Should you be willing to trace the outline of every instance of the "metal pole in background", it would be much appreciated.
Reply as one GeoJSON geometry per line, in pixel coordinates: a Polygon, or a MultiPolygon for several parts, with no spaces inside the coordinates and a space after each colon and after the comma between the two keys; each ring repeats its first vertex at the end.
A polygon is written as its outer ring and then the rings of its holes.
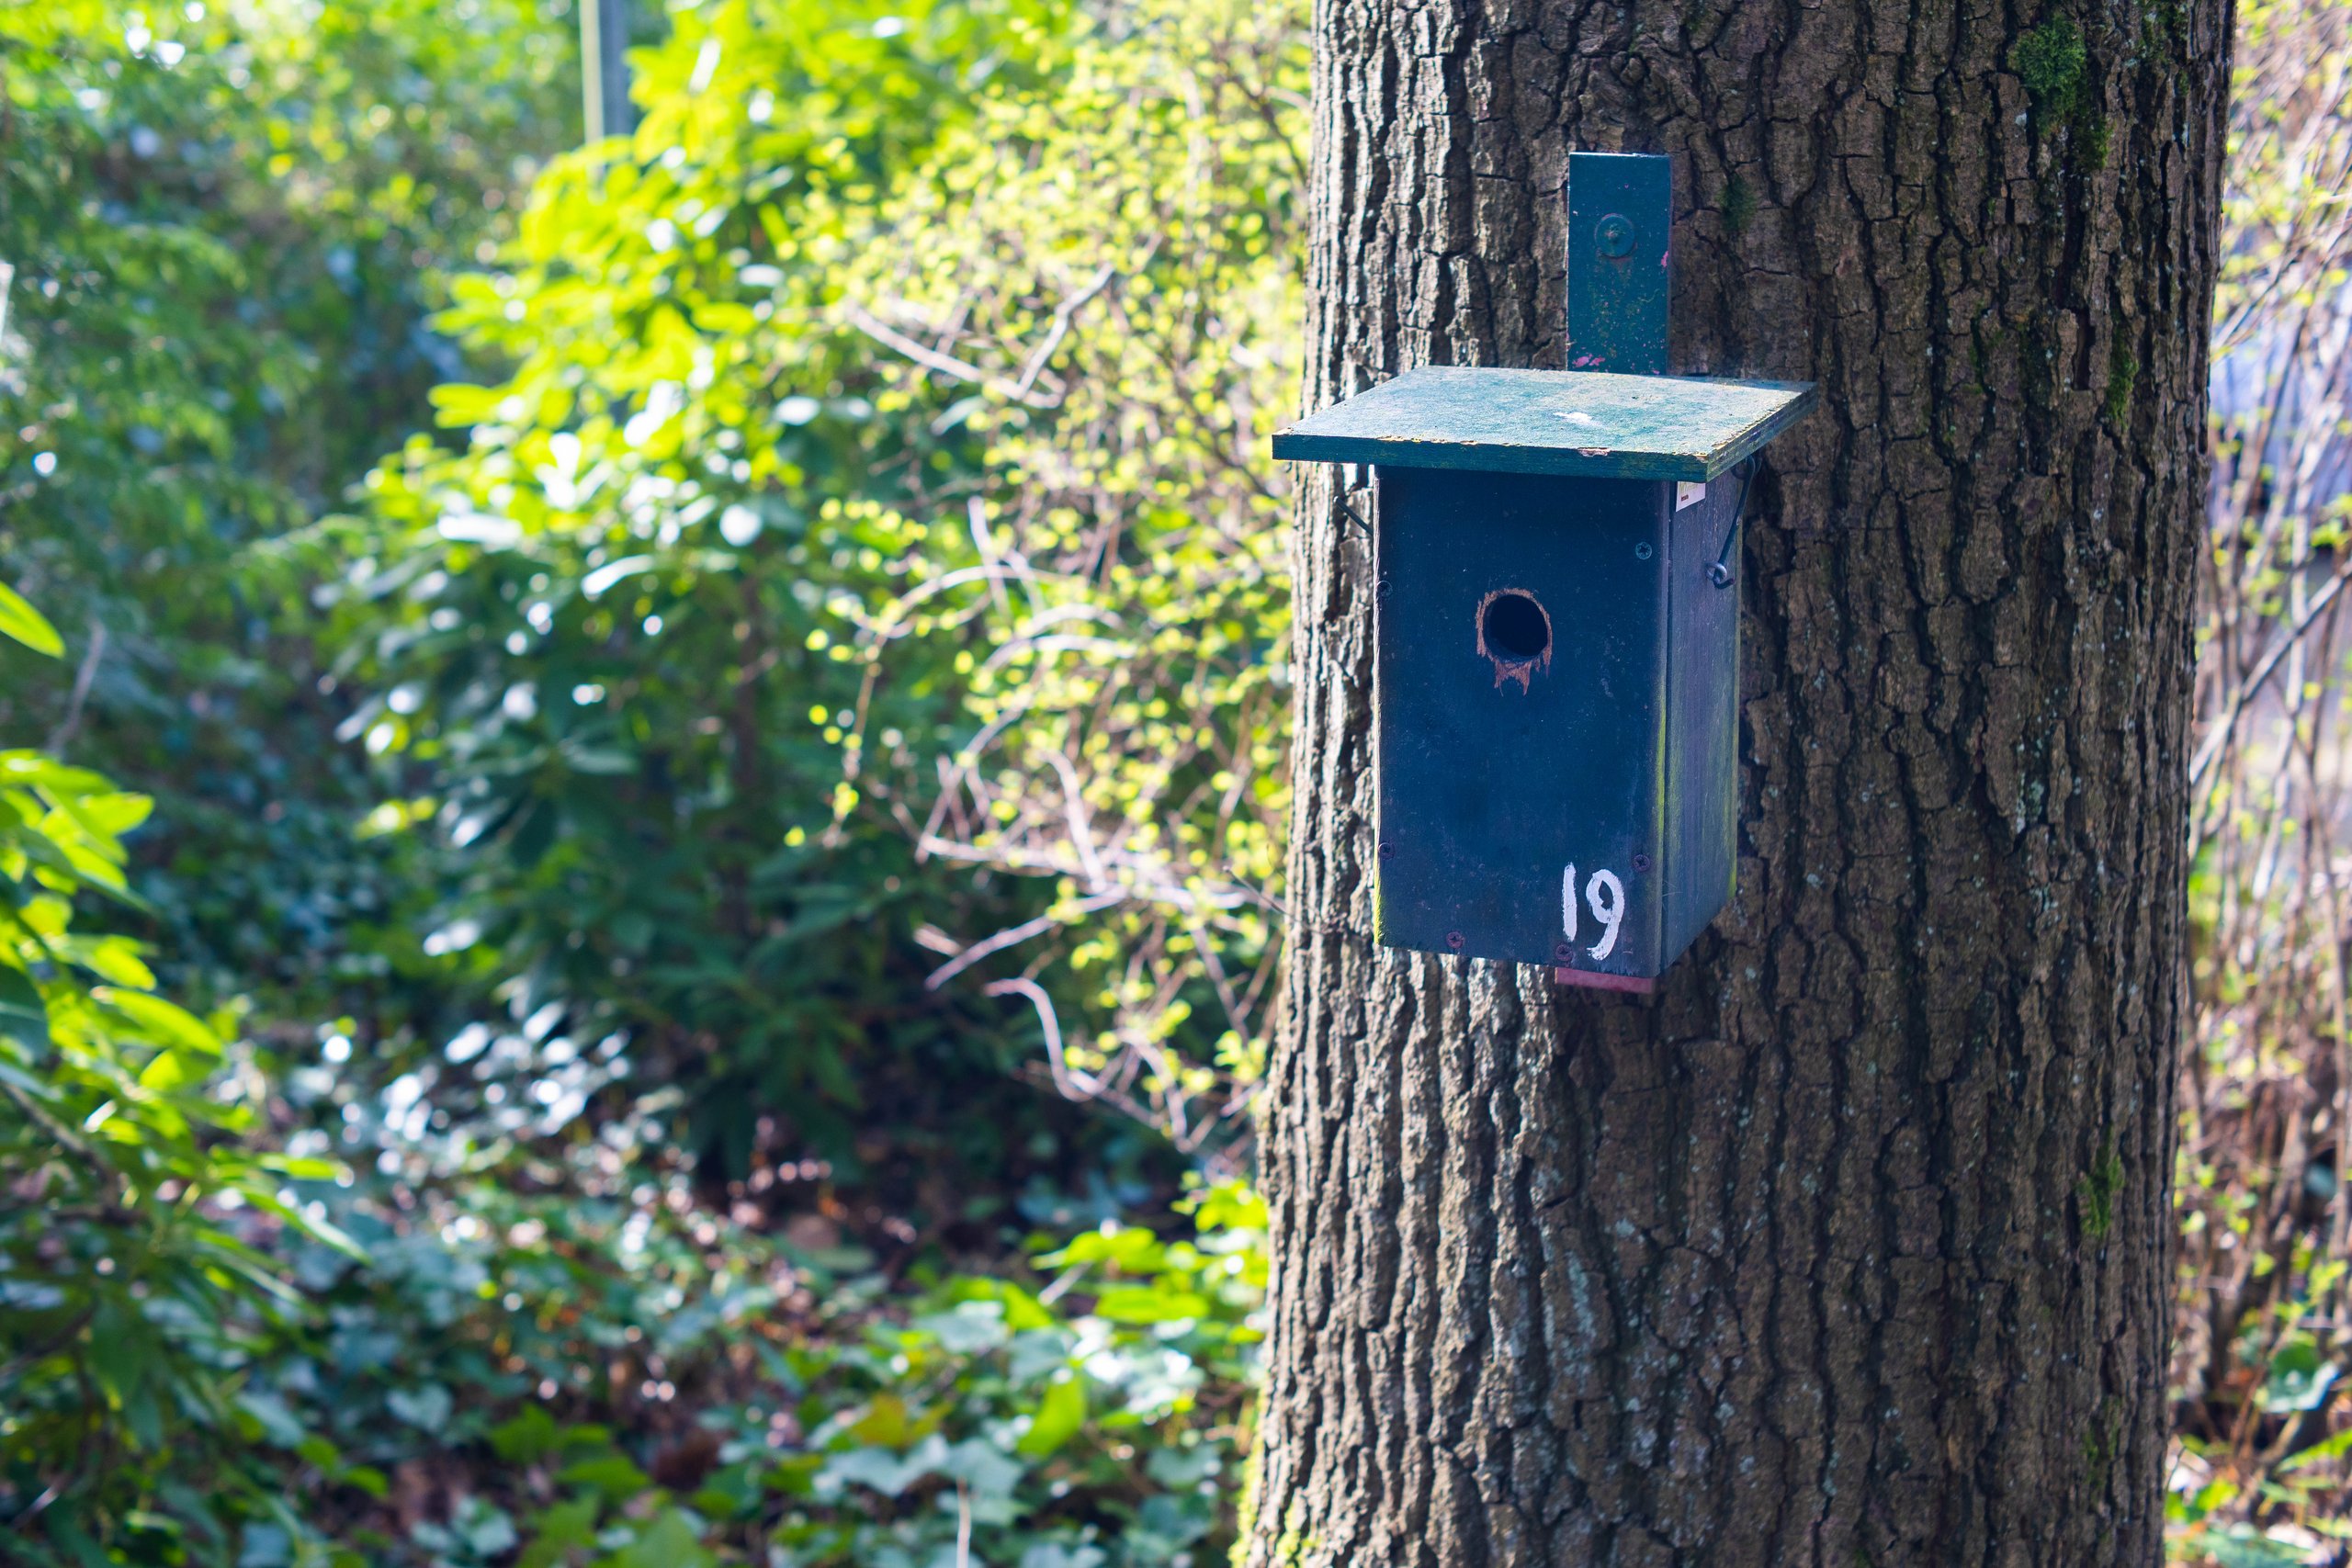
{"type": "Polygon", "coordinates": [[[634,127],[625,52],[628,43],[628,0],[579,0],[581,20],[584,140],[593,142],[607,136],[627,136],[634,127]]]}

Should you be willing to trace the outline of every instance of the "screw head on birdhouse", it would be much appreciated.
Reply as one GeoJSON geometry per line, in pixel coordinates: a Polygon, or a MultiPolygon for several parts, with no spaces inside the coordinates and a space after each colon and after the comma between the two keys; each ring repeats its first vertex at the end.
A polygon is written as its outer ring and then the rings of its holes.
{"type": "Polygon", "coordinates": [[[1810,384],[1665,376],[1669,160],[1614,154],[1573,154],[1569,190],[1570,363],[1609,367],[1555,371],[1436,366],[1408,372],[1276,433],[1276,458],[1370,465],[1374,479],[1374,666],[1377,940],[1391,947],[1553,965],[1563,983],[1644,991],[1722,910],[1733,892],[1737,832],[1738,529],[1752,457],[1815,403],[1810,384]]]}

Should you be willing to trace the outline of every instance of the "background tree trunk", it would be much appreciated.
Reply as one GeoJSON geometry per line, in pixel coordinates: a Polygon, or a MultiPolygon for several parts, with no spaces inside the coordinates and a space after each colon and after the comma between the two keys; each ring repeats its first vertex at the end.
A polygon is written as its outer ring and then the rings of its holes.
{"type": "Polygon", "coordinates": [[[1373,949],[1372,587],[1363,536],[1341,526],[1331,469],[1311,475],[1298,528],[1296,801],[1287,1010],[1265,1120],[1277,1275],[1271,1377],[1247,1561],[1257,1565],[2153,1563],[2159,1561],[2175,1057],[2183,1021],[2185,770],[2211,293],[2231,17],[2224,0],[2063,12],[1921,4],[1319,2],[1309,408],[1415,364],[1561,365],[1565,166],[1572,146],[1675,155],[1675,368],[1821,380],[1826,406],[1771,448],[1745,544],[1743,845],[1738,901],[1651,1001],[1553,988],[1547,971],[1373,949]]]}

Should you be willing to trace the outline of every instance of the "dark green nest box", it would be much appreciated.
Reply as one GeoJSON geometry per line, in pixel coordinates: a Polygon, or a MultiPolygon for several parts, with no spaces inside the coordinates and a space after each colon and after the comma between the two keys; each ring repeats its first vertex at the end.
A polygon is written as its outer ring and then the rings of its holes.
{"type": "Polygon", "coordinates": [[[1395,947],[1555,965],[1561,982],[1645,991],[1730,900],[1737,854],[1738,521],[1747,495],[1744,461],[1813,407],[1812,385],[1665,376],[1669,162],[1664,157],[1577,153],[1570,161],[1569,371],[1432,367],[1410,371],[1276,434],[1276,457],[1372,465],[1376,489],[1377,940],[1395,947]]]}

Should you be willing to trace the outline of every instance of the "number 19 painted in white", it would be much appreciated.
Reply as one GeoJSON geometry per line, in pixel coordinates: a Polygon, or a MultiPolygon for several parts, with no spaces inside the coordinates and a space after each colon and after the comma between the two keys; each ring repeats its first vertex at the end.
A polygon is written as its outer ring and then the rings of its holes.
{"type": "MultiPolygon", "coordinates": [[[[1587,951],[1595,961],[1605,960],[1616,946],[1625,909],[1625,893],[1621,880],[1612,873],[1603,868],[1593,873],[1583,892],[1593,916],[1605,927],[1601,939],[1587,951]]],[[[1577,941],[1579,927],[1577,867],[1571,863],[1565,869],[1562,884],[1563,921],[1566,937],[1571,942],[1577,941]]]]}

